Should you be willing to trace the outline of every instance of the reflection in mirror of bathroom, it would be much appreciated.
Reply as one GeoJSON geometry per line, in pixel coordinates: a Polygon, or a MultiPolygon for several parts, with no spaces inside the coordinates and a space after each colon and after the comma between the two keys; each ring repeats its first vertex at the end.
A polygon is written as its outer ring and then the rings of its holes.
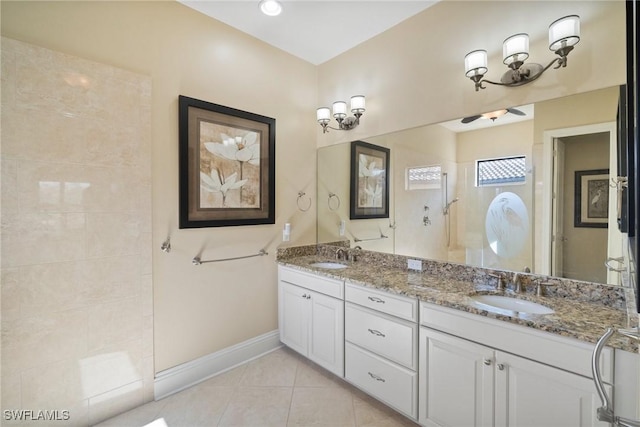
{"type": "MultiPolygon", "coordinates": [[[[424,126],[365,139],[366,142],[391,148],[390,220],[349,220],[348,211],[341,209],[330,211],[318,204],[318,243],[324,243],[347,239],[353,242],[353,236],[373,237],[381,230],[389,239],[362,242],[363,249],[506,270],[521,271],[524,266],[531,266],[534,273],[554,275],[603,283],[617,283],[617,279],[608,277],[604,264],[607,256],[607,243],[589,246],[579,243],[591,237],[565,237],[586,251],[580,255],[568,246],[563,271],[558,270],[556,261],[551,262],[552,220],[551,196],[553,159],[546,157],[545,134],[549,132],[593,124],[615,123],[619,88],[613,87],[522,106],[513,106],[525,112],[524,116],[506,114],[494,121],[480,119],[464,125],[458,119],[445,123],[424,126]],[[435,166],[439,167],[440,183],[432,186],[408,186],[410,172],[435,166]],[[346,222],[346,232],[344,238],[336,234],[341,220],[346,222]],[[509,169],[518,169],[517,179],[509,175],[509,169]],[[504,174],[492,181],[490,173],[504,174]],[[480,169],[489,173],[488,178],[478,173],[480,169]],[[431,224],[425,227],[425,216],[431,224]],[[432,207],[427,213],[424,206],[432,207]]],[[[326,146],[318,150],[318,198],[326,200],[329,192],[334,192],[344,200],[349,198],[349,143],[326,146]]],[[[592,154],[591,159],[599,158],[604,164],[586,163],[565,168],[564,217],[568,222],[566,227],[584,235],[605,234],[612,228],[573,227],[575,191],[572,170],[609,169],[609,160],[615,160],[615,148],[608,155],[592,154]]],[[[593,150],[590,142],[577,149],[586,155],[593,150]]],[[[610,146],[605,142],[602,149],[609,150],[610,146]]],[[[615,135],[610,134],[608,140],[615,141],[615,135]]]]}

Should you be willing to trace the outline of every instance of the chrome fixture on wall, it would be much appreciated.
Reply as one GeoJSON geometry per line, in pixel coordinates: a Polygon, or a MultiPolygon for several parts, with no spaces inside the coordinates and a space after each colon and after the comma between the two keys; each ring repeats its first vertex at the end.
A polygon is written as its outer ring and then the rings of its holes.
{"type": "Polygon", "coordinates": [[[465,55],[465,75],[474,82],[476,91],[484,88],[483,83],[513,87],[520,86],[532,82],[542,75],[548,68],[557,63],[554,69],[566,67],[568,54],[580,40],[580,19],[578,15],[569,15],[554,21],[549,27],[549,49],[555,52],[558,56],[551,61],[546,67],[536,63],[523,63],[529,56],[529,36],[525,33],[514,34],[503,42],[503,63],[510,68],[502,77],[499,83],[483,78],[488,71],[487,62],[487,50],[475,50],[465,55]]]}
{"type": "Polygon", "coordinates": [[[333,116],[338,123],[339,128],[335,128],[328,125],[331,119],[331,110],[327,107],[322,107],[317,109],[317,120],[323,129],[323,133],[328,132],[328,129],[339,130],[350,130],[354,128],[359,124],[359,120],[365,111],[365,96],[361,95],[351,96],[350,108],[354,116],[347,117],[347,104],[343,101],[337,101],[333,103],[333,116]]]}

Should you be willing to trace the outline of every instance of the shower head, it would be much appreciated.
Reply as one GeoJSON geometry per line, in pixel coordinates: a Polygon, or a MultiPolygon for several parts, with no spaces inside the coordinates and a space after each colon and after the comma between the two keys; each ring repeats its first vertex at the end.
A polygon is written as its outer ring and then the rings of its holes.
{"type": "Polygon", "coordinates": [[[457,197],[447,203],[446,204],[443,210],[443,214],[446,215],[450,214],[449,213],[450,206],[454,203],[459,201],[459,198],[457,197]]]}

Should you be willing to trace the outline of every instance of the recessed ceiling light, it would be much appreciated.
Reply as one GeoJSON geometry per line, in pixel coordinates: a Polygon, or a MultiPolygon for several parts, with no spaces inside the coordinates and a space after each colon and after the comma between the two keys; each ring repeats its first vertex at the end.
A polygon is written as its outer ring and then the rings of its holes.
{"type": "Polygon", "coordinates": [[[269,16],[275,16],[279,15],[282,11],[282,7],[280,2],[276,0],[260,0],[260,8],[263,13],[269,16]]]}

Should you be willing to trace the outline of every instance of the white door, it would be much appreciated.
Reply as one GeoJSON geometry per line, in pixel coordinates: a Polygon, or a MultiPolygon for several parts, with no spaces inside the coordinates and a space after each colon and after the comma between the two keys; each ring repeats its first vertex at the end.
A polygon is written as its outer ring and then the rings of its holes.
{"type": "MultiPolygon", "coordinates": [[[[599,422],[596,417],[596,409],[601,405],[593,380],[509,354],[496,352],[496,427],[541,427],[567,427],[606,426],[610,424],[599,422]]],[[[606,390],[611,395],[610,385],[606,390]]]]}
{"type": "Polygon", "coordinates": [[[553,178],[552,211],[552,232],[551,255],[551,275],[556,276],[563,277],[564,272],[563,267],[563,254],[565,238],[563,229],[564,213],[564,170],[565,148],[564,144],[560,138],[553,139],[553,178]]]}
{"type": "Polygon", "coordinates": [[[419,423],[426,426],[447,426],[451,427],[468,426],[493,426],[494,386],[494,351],[487,347],[422,327],[420,331],[420,344],[419,355],[420,359],[419,380],[419,423]]]}
{"type": "Polygon", "coordinates": [[[279,280],[279,323],[280,341],[294,350],[306,356],[308,352],[308,308],[310,304],[308,298],[311,292],[303,288],[298,287],[279,280]]]}
{"type": "Polygon", "coordinates": [[[310,296],[310,325],[309,358],[321,366],[339,376],[344,378],[344,301],[318,293],[307,291],[310,296]]]}

